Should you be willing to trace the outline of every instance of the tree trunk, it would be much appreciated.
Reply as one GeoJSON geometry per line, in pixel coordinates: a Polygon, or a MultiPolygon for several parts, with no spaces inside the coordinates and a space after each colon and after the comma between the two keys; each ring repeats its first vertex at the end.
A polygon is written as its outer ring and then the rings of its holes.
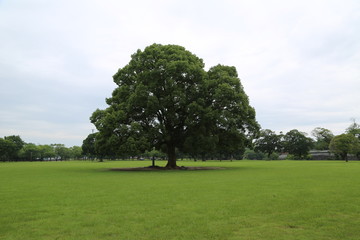
{"type": "Polygon", "coordinates": [[[347,163],[348,162],[347,153],[341,153],[340,155],[343,161],[344,159],[347,163]]]}
{"type": "Polygon", "coordinates": [[[152,156],[152,167],[155,167],[155,158],[156,157],[152,156]]]}
{"type": "Polygon", "coordinates": [[[176,160],[175,145],[173,144],[168,144],[167,147],[167,151],[168,161],[166,167],[167,168],[173,169],[177,168],[176,160]]]}

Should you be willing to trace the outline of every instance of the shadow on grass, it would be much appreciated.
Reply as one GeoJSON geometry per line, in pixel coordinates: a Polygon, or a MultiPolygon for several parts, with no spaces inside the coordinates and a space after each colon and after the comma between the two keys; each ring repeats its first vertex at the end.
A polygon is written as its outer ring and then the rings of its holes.
{"type": "Polygon", "coordinates": [[[191,167],[180,166],[175,168],[171,168],[156,166],[150,166],[148,167],[142,167],[124,168],[111,168],[108,170],[113,171],[187,171],[206,170],[223,170],[228,168],[222,167],[199,167],[201,166],[196,167],[190,166],[191,167]]]}

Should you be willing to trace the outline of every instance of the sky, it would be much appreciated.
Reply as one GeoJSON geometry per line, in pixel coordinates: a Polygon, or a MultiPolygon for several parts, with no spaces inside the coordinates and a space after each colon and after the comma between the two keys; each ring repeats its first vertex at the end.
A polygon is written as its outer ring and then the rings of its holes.
{"type": "Polygon", "coordinates": [[[107,108],[105,101],[116,87],[111,76],[128,63],[132,54],[154,43],[180,45],[204,60],[206,70],[218,64],[235,66],[251,104],[256,110],[257,120],[263,129],[270,129],[278,133],[295,129],[310,134],[315,127],[329,128],[335,135],[343,133],[353,120],[360,121],[360,0],[219,0],[134,0],[130,1],[108,0],[0,0],[0,137],[19,134],[25,142],[39,144],[62,143],[69,147],[74,145],[81,146],[83,141],[95,128],[90,122],[89,118],[96,109],[107,108]]]}

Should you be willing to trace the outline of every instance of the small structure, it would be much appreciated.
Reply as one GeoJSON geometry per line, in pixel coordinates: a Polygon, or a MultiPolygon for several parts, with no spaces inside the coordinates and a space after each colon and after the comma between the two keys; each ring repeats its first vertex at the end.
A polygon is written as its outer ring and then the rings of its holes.
{"type": "Polygon", "coordinates": [[[328,150],[312,150],[308,153],[311,155],[311,159],[314,160],[335,160],[336,158],[336,156],[328,150]]]}

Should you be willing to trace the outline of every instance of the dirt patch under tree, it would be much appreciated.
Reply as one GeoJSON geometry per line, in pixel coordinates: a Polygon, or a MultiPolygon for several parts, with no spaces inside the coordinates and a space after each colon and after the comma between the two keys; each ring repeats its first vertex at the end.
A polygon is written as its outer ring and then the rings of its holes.
{"type": "Polygon", "coordinates": [[[115,171],[161,171],[178,170],[213,170],[226,169],[222,167],[190,167],[180,166],[176,168],[169,168],[157,166],[148,166],[150,167],[145,167],[127,168],[112,168],[108,170],[115,171]]]}

